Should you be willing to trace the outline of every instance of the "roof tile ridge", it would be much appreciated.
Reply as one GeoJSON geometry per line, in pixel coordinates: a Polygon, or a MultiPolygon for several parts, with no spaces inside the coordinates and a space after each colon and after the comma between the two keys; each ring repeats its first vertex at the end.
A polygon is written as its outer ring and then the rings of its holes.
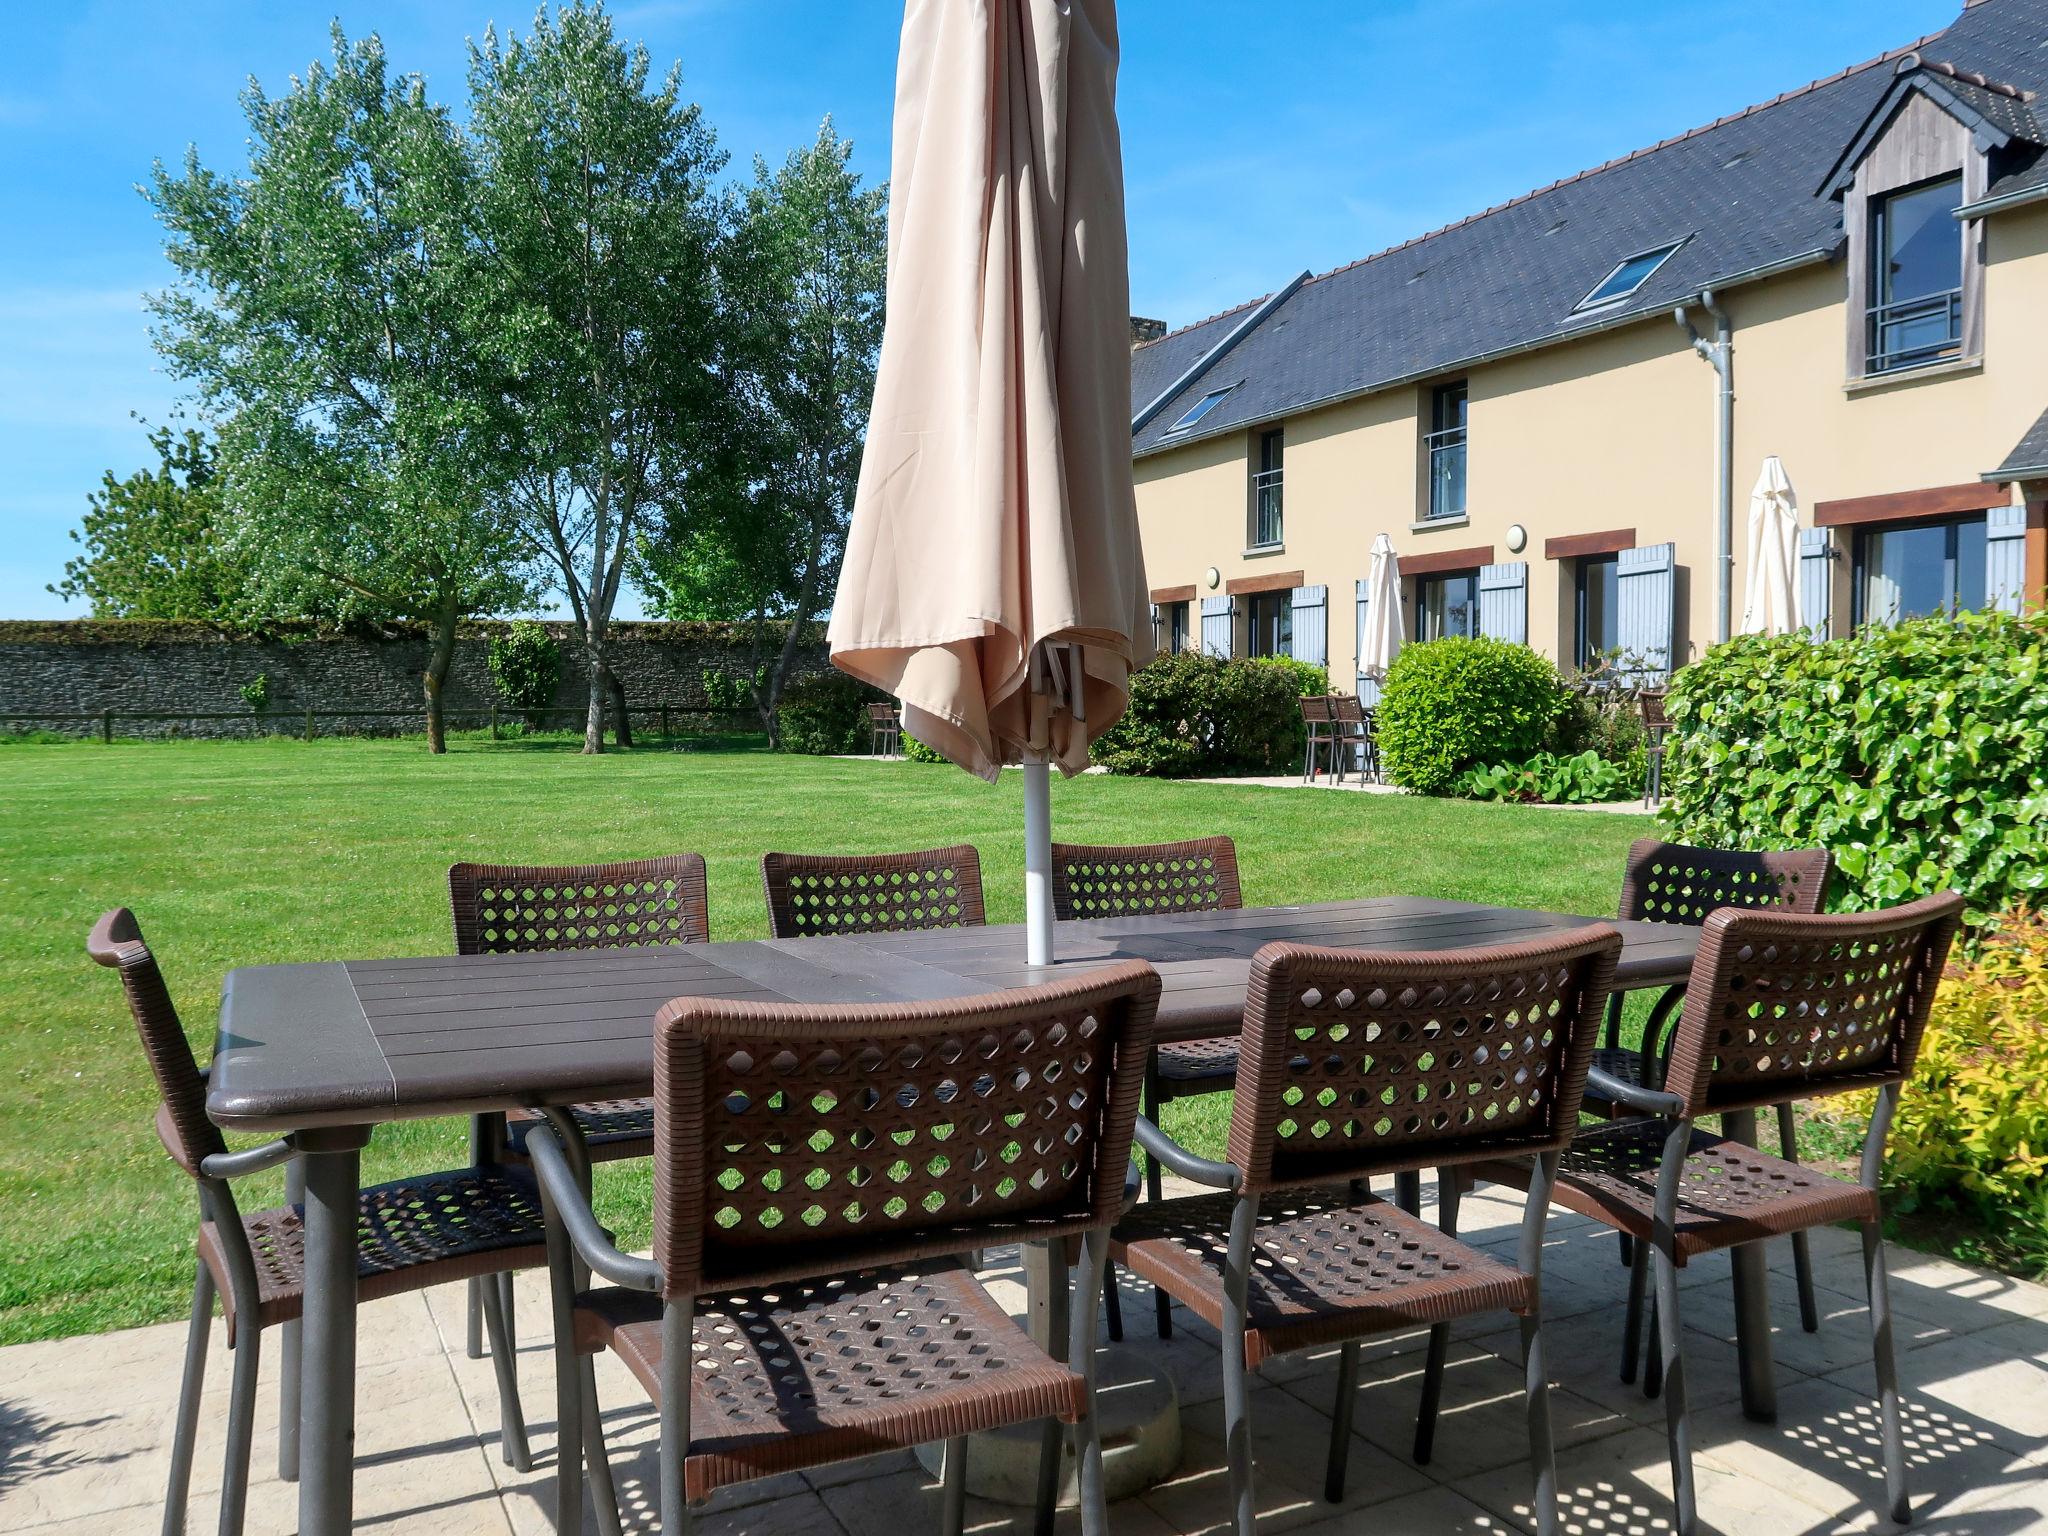
{"type": "Polygon", "coordinates": [[[1204,318],[1173,329],[1158,337],[1139,343],[1132,351],[1140,351],[1157,346],[1165,341],[1234,315],[1263,303],[1272,296],[1270,292],[1225,309],[1204,318]]]}

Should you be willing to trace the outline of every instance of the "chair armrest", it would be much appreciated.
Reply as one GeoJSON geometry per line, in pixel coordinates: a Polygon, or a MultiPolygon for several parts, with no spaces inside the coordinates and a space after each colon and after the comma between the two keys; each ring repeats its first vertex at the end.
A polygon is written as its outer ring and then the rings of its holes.
{"type": "Polygon", "coordinates": [[[1672,1119],[1683,1118],[1685,1109],[1685,1101],[1676,1094],[1650,1089],[1619,1079],[1595,1066],[1589,1069],[1586,1087],[1599,1098],[1649,1114],[1672,1119]]]}
{"type": "Polygon", "coordinates": [[[297,1155],[296,1149],[288,1139],[281,1138],[242,1150],[210,1154],[202,1160],[199,1172],[205,1178],[230,1180],[251,1175],[288,1162],[297,1155]]]}
{"type": "Polygon", "coordinates": [[[1135,1155],[1128,1163],[1120,1213],[1127,1214],[1136,1205],[1142,1192],[1142,1169],[1135,1155]]]}
{"type": "Polygon", "coordinates": [[[1135,1129],[1136,1139],[1147,1154],[1155,1158],[1166,1168],[1178,1175],[1213,1188],[1235,1191],[1242,1181],[1242,1172],[1234,1165],[1198,1157],[1171,1139],[1153,1122],[1141,1115],[1136,1120],[1135,1129]]]}
{"type": "Polygon", "coordinates": [[[560,1221],[578,1254],[594,1273],[618,1285],[639,1291],[658,1292],[664,1283],[661,1271],[653,1261],[625,1254],[613,1244],[611,1234],[598,1223],[573,1169],[552,1128],[538,1122],[527,1129],[524,1145],[552,1216],[560,1221]]]}

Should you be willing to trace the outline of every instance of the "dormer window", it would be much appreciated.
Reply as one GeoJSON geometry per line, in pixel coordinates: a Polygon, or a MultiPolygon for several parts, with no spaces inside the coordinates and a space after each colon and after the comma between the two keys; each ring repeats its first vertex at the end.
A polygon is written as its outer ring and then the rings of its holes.
{"type": "Polygon", "coordinates": [[[1190,430],[1217,406],[1237,386],[1233,384],[1207,393],[1167,429],[1163,436],[1172,436],[1190,430]]]}
{"type": "Polygon", "coordinates": [[[1963,200],[1961,176],[1953,175],[1872,198],[1870,212],[1871,302],[1866,316],[1868,372],[1877,374],[1956,358],[1961,352],[1963,304],[1963,237],[1953,213],[1963,200]]]}
{"type": "Polygon", "coordinates": [[[1575,307],[1575,311],[1584,311],[1618,304],[1633,296],[1654,273],[1685,243],[1678,241],[1630,256],[1617,264],[1575,307]]]}

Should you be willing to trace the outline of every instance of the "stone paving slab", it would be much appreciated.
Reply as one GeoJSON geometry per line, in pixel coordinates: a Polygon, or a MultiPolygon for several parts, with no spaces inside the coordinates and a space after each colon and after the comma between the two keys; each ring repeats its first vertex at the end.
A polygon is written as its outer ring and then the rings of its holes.
{"type": "MultiPolygon", "coordinates": [[[[1261,1530],[1319,1536],[1518,1532],[1532,1529],[1517,1324],[1500,1313],[1455,1325],[1435,1456],[1423,1467],[1411,1457],[1425,1330],[1387,1334],[1363,1346],[1344,1501],[1326,1503],[1322,1488],[1336,1365],[1334,1348],[1273,1360],[1252,1382],[1255,1491],[1261,1530]]],[[[1853,1232],[1814,1233],[1821,1331],[1799,1329],[1788,1242],[1770,1248],[1778,1422],[1751,1424],[1739,1409],[1728,1264],[1715,1256],[1688,1267],[1681,1284],[1703,1530],[1749,1536],[1814,1536],[1894,1529],[1874,1506],[1881,1487],[1860,1253],[1853,1232]]],[[[518,1367],[536,1467],[522,1476],[503,1464],[493,1369],[464,1355],[464,1289],[460,1285],[363,1308],[358,1528],[430,1536],[538,1536],[552,1529],[554,1412],[544,1279],[527,1274],[517,1280],[518,1367]]],[[[1961,1536],[2048,1536],[2048,1290],[1930,1256],[1892,1251],[1892,1287],[1918,1531],[1961,1536]]],[[[161,1492],[185,1329],[179,1324],[0,1350],[0,1536],[144,1536],[161,1528],[161,1492]]],[[[1544,1297],[1564,1528],[1574,1536],[1652,1536],[1672,1530],[1663,1404],[1617,1378],[1625,1275],[1610,1231],[1560,1211],[1546,1227],[1544,1297]]],[[[1184,1461],[1169,1481],[1111,1509],[1116,1536],[1218,1536],[1229,1527],[1221,1427],[1219,1340],[1214,1329],[1178,1309],[1171,1340],[1156,1339],[1151,1288],[1122,1277],[1127,1346],[1164,1362],[1184,1403],[1184,1461]]],[[[722,1491],[697,1523],[702,1536],[902,1536],[936,1527],[939,1495],[907,1451],[722,1491]]],[[[599,1358],[600,1395],[629,1530],[654,1530],[656,1415],[615,1359],[599,1358]]],[[[251,1535],[294,1530],[296,1489],[276,1479],[276,1332],[266,1335],[249,1522],[251,1535]]],[[[189,1522],[198,1532],[216,1520],[229,1355],[216,1321],[189,1522]]],[[[1520,1198],[1488,1189],[1463,1201],[1460,1228],[1491,1253],[1513,1250],[1520,1198]]],[[[971,1500],[967,1527],[977,1536],[1027,1536],[1029,1511],[971,1500]]],[[[988,1254],[990,1288],[1015,1311],[1024,1298],[1014,1252],[988,1254]]],[[[1068,1508],[1060,1536],[1079,1536],[1068,1508]]]]}

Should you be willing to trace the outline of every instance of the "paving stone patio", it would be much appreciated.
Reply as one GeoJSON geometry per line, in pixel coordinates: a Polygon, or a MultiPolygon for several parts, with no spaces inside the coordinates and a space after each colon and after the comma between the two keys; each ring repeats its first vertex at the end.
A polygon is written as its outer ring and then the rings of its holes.
{"type": "MultiPolygon", "coordinates": [[[[1330,1352],[1274,1360],[1255,1382],[1253,1418],[1260,1531],[1377,1536],[1525,1531],[1531,1529],[1516,1327],[1502,1314],[1456,1327],[1434,1463],[1418,1469],[1409,1457],[1425,1334],[1383,1336],[1363,1351],[1346,1501],[1332,1506],[1320,1496],[1335,1362],[1330,1352]]],[[[1683,1276],[1702,1529],[1742,1536],[1809,1536],[1890,1528],[1871,1503],[1881,1484],[1860,1264],[1851,1232],[1814,1234],[1822,1330],[1799,1331],[1786,1243],[1772,1250],[1779,1415],[1774,1426],[1746,1423],[1739,1406],[1726,1258],[1704,1261],[1683,1276]]],[[[2048,1289],[1894,1249],[1893,1294],[1917,1530],[1949,1536],[2048,1534],[2048,1289]]],[[[463,1357],[461,1287],[374,1304],[363,1309],[357,1491],[359,1529],[413,1533],[541,1533],[551,1530],[553,1408],[543,1283],[531,1274],[520,1278],[521,1373],[537,1467],[522,1477],[501,1463],[491,1364],[463,1357]]],[[[157,1532],[183,1324],[0,1350],[0,1532],[106,1536],[157,1532]]],[[[1671,1529],[1662,1405],[1616,1379],[1623,1280],[1611,1233],[1575,1216],[1554,1212],[1545,1259],[1545,1312],[1565,1530],[1577,1536],[1643,1536],[1671,1529]]],[[[724,1491],[697,1526],[704,1536],[897,1536],[937,1528],[938,1489],[907,1452],[724,1491]]],[[[1125,1277],[1124,1309],[1133,1341],[1172,1372],[1184,1407],[1184,1462],[1171,1480],[1110,1509],[1116,1536],[1222,1533],[1227,1527],[1216,1334],[1182,1311],[1170,1343],[1152,1338],[1149,1291],[1125,1277]]],[[[654,1415],[610,1357],[600,1361],[600,1388],[629,1530],[652,1531],[654,1415]]],[[[275,1360],[266,1360],[249,1528],[253,1534],[295,1529],[295,1488],[275,1480],[275,1360]]],[[[193,1532],[212,1529],[225,1401],[225,1355],[217,1327],[190,1519],[193,1532]]],[[[1519,1206],[1483,1193],[1462,1206],[1465,1233],[1484,1247],[1512,1245],[1519,1206]]],[[[974,1501],[967,1522],[977,1536],[1029,1531],[1029,1511],[974,1501]]],[[[991,1283],[1018,1309],[1023,1291],[1007,1255],[992,1254],[991,1283]]],[[[1067,1509],[1061,1536],[1079,1531],[1067,1509]]]]}

